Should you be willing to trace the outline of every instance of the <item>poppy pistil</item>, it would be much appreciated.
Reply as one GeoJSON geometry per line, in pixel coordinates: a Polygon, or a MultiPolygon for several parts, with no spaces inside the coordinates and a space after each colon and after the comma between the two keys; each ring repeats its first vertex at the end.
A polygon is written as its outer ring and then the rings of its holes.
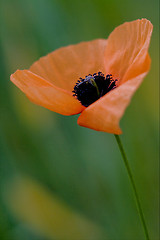
{"type": "Polygon", "coordinates": [[[113,90],[116,86],[117,79],[115,80],[113,79],[111,74],[106,75],[106,78],[102,72],[97,72],[99,73],[95,73],[92,75],[90,74],[88,75],[84,78],[80,78],[77,82],[74,88],[73,93],[74,93],[73,96],[74,96],[80,101],[83,106],[87,107],[94,102],[107,93],[111,90],[113,90]]]}

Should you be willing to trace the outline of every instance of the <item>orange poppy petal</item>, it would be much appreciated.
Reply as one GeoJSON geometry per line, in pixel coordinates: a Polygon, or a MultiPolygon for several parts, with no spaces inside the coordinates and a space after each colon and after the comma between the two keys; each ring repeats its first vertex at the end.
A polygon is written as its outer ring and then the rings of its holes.
{"type": "Polygon", "coordinates": [[[102,131],[115,134],[121,134],[122,132],[119,126],[119,122],[124,113],[124,112],[126,108],[129,104],[132,96],[139,86],[147,73],[143,73],[137,77],[123,84],[111,91],[101,98],[94,103],[92,104],[83,111],[78,119],[78,123],[79,125],[99,131],[102,131]]]}
{"type": "Polygon", "coordinates": [[[106,72],[112,74],[116,78],[120,80],[120,84],[141,74],[147,71],[148,67],[148,49],[152,32],[153,27],[150,21],[146,19],[138,20],[132,22],[128,22],[123,24],[116,28],[110,35],[107,41],[107,44],[105,52],[105,58],[106,72]]]}
{"type": "Polygon", "coordinates": [[[52,111],[59,113],[63,115],[71,115],[76,114],[81,112],[84,108],[70,93],[55,86],[49,82],[33,73],[27,70],[18,70],[13,74],[11,76],[11,81],[26,94],[29,99],[35,103],[44,107],[52,111]]]}
{"type": "Polygon", "coordinates": [[[82,42],[78,44],[60,48],[60,49],[54,51],[46,56],[41,58],[37,61],[30,67],[30,71],[40,76],[49,81],[60,88],[65,89],[69,91],[73,90],[75,84],[80,77],[84,77],[89,74],[100,71],[104,72],[104,51],[106,43],[106,40],[100,39],[87,42],[82,42]]]}

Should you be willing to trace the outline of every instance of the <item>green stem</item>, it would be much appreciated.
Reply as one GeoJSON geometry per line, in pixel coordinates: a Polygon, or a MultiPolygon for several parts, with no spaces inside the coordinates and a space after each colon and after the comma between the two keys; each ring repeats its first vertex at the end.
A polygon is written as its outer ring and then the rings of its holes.
{"type": "Polygon", "coordinates": [[[129,163],[126,156],[122,143],[119,136],[117,135],[115,135],[115,137],[117,141],[122,157],[127,171],[128,173],[129,178],[133,189],[137,205],[138,210],[142,223],[146,238],[148,240],[150,239],[149,236],[147,228],[145,221],[143,212],[141,206],[138,194],[137,192],[135,183],[133,177],[130,166],[129,167],[129,163]]]}

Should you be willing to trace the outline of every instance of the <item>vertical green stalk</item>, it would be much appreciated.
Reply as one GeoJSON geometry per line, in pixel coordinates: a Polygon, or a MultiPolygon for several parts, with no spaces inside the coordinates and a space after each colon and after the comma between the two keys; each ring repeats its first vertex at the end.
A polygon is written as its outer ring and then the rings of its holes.
{"type": "Polygon", "coordinates": [[[150,240],[147,228],[145,221],[143,212],[141,206],[139,198],[136,187],[133,177],[130,166],[129,167],[129,163],[126,156],[122,143],[119,136],[117,135],[115,135],[115,137],[117,141],[122,157],[128,174],[130,180],[134,193],[137,205],[138,210],[143,227],[145,234],[147,240],[150,240]]]}

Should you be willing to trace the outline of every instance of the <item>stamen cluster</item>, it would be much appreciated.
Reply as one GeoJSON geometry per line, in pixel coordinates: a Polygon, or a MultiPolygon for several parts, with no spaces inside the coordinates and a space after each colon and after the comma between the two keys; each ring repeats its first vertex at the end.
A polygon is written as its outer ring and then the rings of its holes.
{"type": "Polygon", "coordinates": [[[83,79],[84,78],[80,78],[77,82],[74,88],[73,93],[74,93],[73,96],[74,96],[80,101],[83,106],[87,107],[94,102],[103,96],[107,93],[117,87],[116,86],[117,79],[115,80],[113,79],[111,74],[106,75],[106,78],[102,72],[97,72],[99,73],[95,73],[92,75],[90,74],[83,79]]]}

